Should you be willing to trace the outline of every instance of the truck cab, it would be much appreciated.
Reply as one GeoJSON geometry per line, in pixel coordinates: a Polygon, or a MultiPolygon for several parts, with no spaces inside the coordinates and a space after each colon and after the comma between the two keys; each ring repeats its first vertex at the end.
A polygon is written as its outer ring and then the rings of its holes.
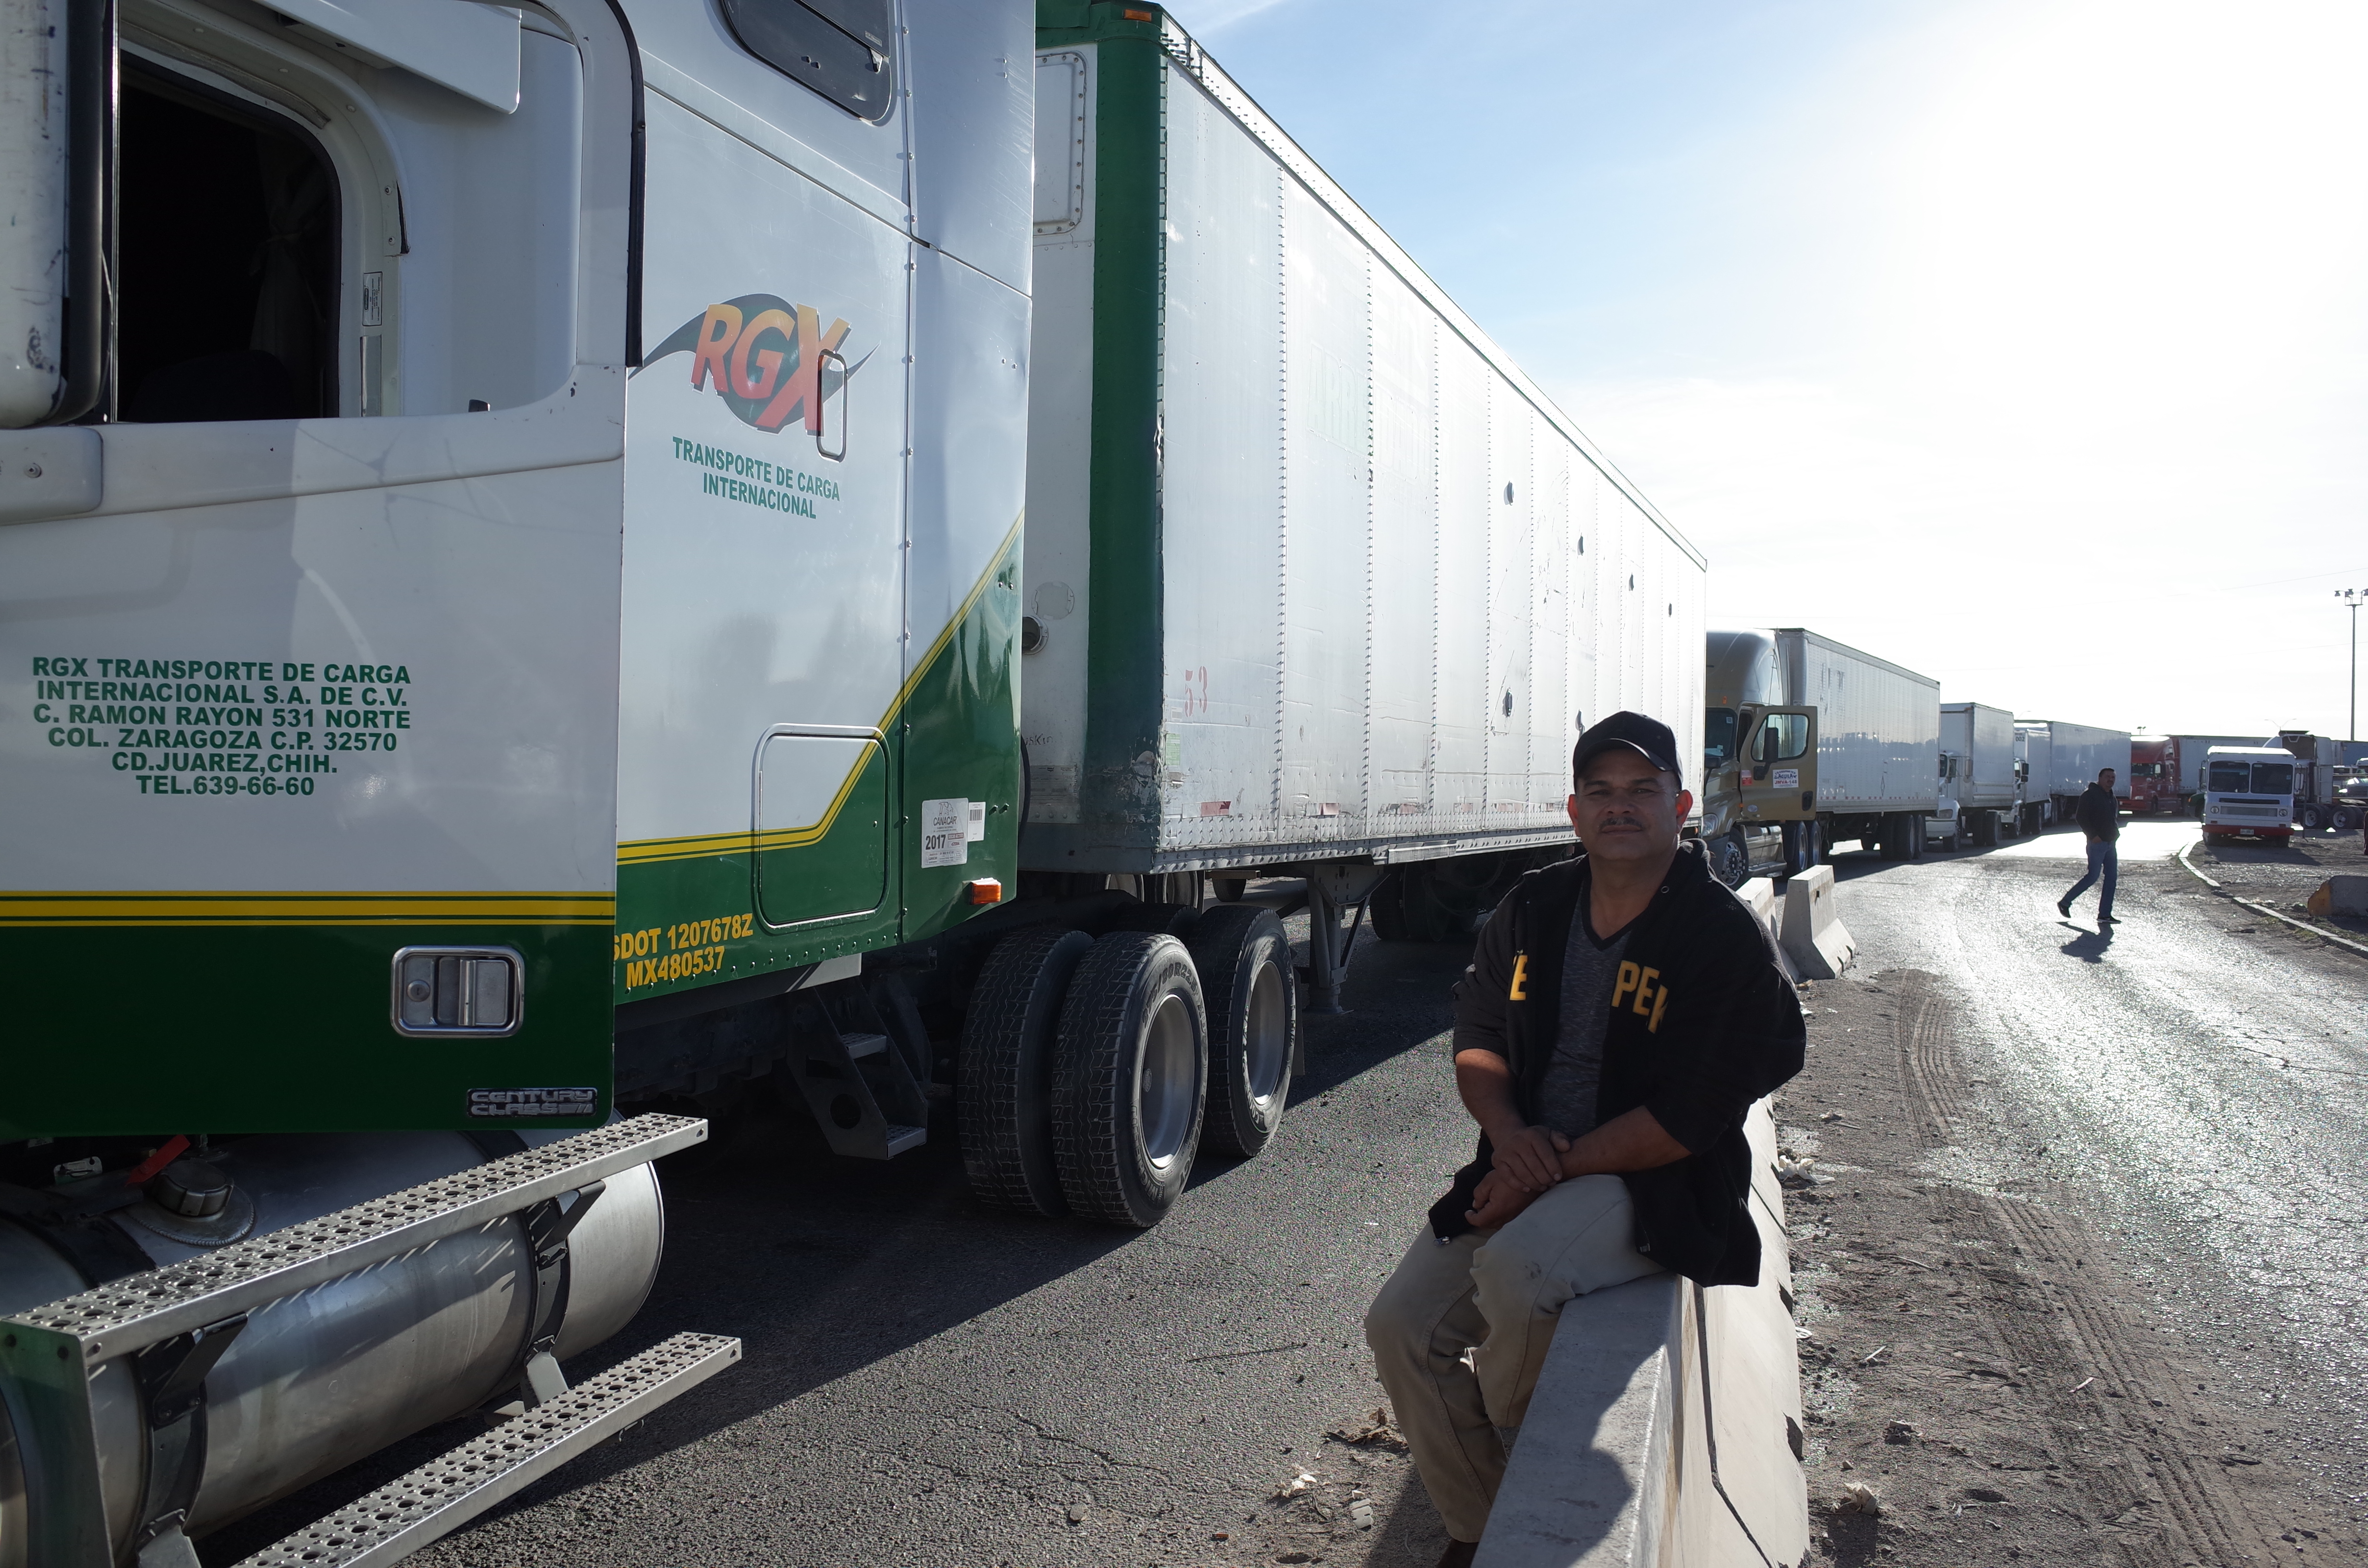
{"type": "Polygon", "coordinates": [[[1709,632],[1703,761],[1698,806],[1700,829],[1717,875],[1731,887],[1759,871],[1783,876],[1816,864],[1816,709],[1785,705],[1781,655],[1774,639],[1762,631],[1709,632]]]}
{"type": "Polygon", "coordinates": [[[2131,751],[2129,805],[2134,813],[2177,812],[2182,796],[2179,785],[2176,739],[2169,737],[2133,738],[2131,751]]]}
{"type": "Polygon", "coordinates": [[[2284,748],[2262,746],[2214,746],[2209,749],[2204,773],[2203,830],[2208,838],[2260,840],[2283,846],[2294,833],[2294,795],[2296,757],[2284,748]]]}

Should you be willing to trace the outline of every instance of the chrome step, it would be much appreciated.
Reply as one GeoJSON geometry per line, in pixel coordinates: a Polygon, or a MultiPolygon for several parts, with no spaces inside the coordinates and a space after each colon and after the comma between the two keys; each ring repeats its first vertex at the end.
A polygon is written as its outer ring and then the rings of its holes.
{"type": "Polygon", "coordinates": [[[427,1546],[739,1359],[738,1339],[685,1332],[613,1367],[245,1560],[238,1568],[380,1568],[427,1546]]]}
{"type": "Polygon", "coordinates": [[[925,1143],[928,1136],[926,1127],[889,1123],[884,1127],[886,1154],[891,1157],[925,1143]]]}
{"type": "MultiPolygon", "coordinates": [[[[645,1115],[595,1129],[158,1268],[139,1272],[0,1320],[0,1386],[21,1449],[44,1457],[36,1485],[22,1555],[46,1568],[108,1568],[115,1562],[90,1389],[103,1368],[171,1341],[190,1345],[270,1303],[565,1194],[706,1139],[703,1119],[645,1115]]],[[[189,1550],[168,1520],[142,1554],[162,1561],[189,1550]]]]}

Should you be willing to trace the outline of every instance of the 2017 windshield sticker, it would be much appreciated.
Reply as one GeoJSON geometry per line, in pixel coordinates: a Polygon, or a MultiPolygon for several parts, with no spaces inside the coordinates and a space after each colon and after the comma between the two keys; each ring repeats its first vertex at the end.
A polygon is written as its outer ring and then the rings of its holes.
{"type": "Polygon", "coordinates": [[[413,729],[412,677],[406,665],[285,661],[48,656],[30,660],[34,689],[29,713],[40,737],[59,751],[105,755],[109,771],[128,777],[141,794],[295,798],[313,795],[321,778],[339,771],[341,754],[397,751],[413,729]]]}
{"type": "Polygon", "coordinates": [[[849,364],[839,351],[851,327],[844,319],[836,319],[825,330],[816,307],[794,304],[770,294],[753,294],[713,304],[670,334],[645,359],[636,375],[677,353],[690,353],[689,381],[695,391],[712,388],[739,420],[767,433],[777,433],[797,416],[810,434],[822,434],[824,405],[870,358],[849,364]]]}

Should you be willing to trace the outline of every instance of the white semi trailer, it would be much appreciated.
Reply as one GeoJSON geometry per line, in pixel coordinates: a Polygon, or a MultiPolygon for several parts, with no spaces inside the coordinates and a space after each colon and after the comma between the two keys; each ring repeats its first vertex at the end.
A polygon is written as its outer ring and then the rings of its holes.
{"type": "Polygon", "coordinates": [[[2026,790],[2026,808],[2044,805],[2044,823],[2069,822],[2079,796],[2105,767],[2115,769],[2114,792],[2117,801],[2125,801],[2130,794],[2130,733],[2065,722],[2017,720],[2017,731],[2025,736],[2031,770],[2026,790]]]}
{"type": "Polygon", "coordinates": [[[1332,1006],[1349,936],[1367,901],[1384,937],[1464,935],[1527,865],[1567,853],[1570,748],[1586,722],[1623,708],[1659,715],[1699,752],[1704,561],[1515,365],[1189,36],[1152,7],[1046,6],[1038,59],[1035,309],[1022,705],[1031,790],[1020,851],[1026,890],[1079,898],[1115,885],[1188,910],[1202,876],[1229,892],[1254,874],[1305,877],[1314,923],[1309,1001],[1332,1006]]]}
{"type": "Polygon", "coordinates": [[[1952,848],[1996,846],[2001,834],[2012,835],[2021,829],[2021,780],[2013,718],[2009,710],[1973,702],[1943,703],[1940,710],[1940,786],[1942,810],[1928,824],[1928,833],[1949,837],[1952,848]]]}

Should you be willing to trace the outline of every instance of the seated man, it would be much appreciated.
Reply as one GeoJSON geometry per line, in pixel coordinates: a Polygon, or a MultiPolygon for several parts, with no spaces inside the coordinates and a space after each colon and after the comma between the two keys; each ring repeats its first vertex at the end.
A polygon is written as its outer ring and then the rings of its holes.
{"type": "Polygon", "coordinates": [[[1679,842],[1691,805],[1667,725],[1623,711],[1586,731],[1573,755],[1576,790],[1568,806],[1582,856],[1526,875],[1488,919],[1457,994],[1453,1060],[1459,1093],[1481,1129],[1477,1158],[1460,1173],[1367,1314],[1366,1335],[1417,1464],[1452,1540],[1440,1568],[1470,1563],[1564,1305],[1570,1298],[1667,1268],[1707,1285],[1756,1283],[1761,1246],[1748,1204],[1750,1158],[1742,1125],[1750,1105],[1799,1072],[1805,1040],[1798,999],[1776,965],[1764,926],[1710,871],[1698,842],[1679,842]]]}

